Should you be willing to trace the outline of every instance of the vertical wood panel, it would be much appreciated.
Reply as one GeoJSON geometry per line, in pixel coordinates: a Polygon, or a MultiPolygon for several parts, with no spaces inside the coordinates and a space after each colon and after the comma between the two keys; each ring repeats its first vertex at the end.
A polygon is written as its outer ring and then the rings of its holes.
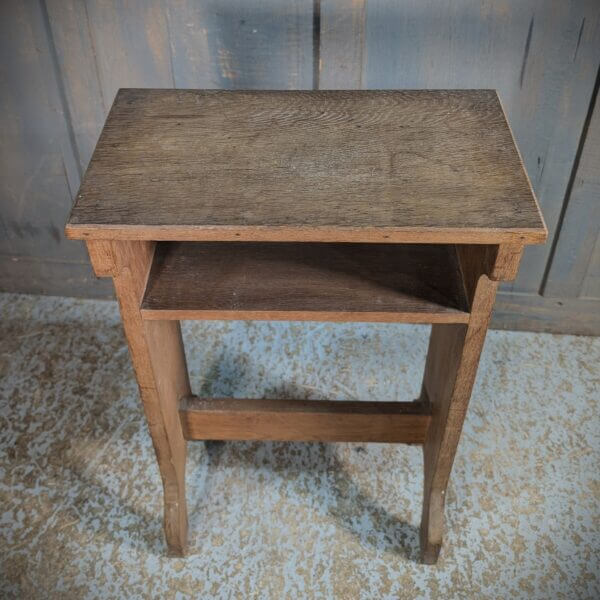
{"type": "Polygon", "coordinates": [[[258,89],[306,89],[312,87],[312,0],[290,0],[283,2],[276,0],[208,0],[201,2],[190,0],[168,0],[168,11],[175,87],[199,88],[204,87],[230,89],[235,88],[258,89]]]}
{"type": "Polygon", "coordinates": [[[363,85],[363,73],[365,56],[366,0],[322,0],[320,7],[320,44],[319,89],[361,89],[363,85]]]}
{"type": "Polygon", "coordinates": [[[168,26],[165,8],[160,0],[47,0],[48,15],[65,94],[73,124],[73,130],[82,170],[86,168],[117,90],[121,87],[173,87],[168,26]]]}
{"type": "Polygon", "coordinates": [[[214,11],[209,8],[207,2],[199,2],[195,0],[167,0],[166,2],[174,83],[177,88],[201,88],[214,89],[220,87],[220,81],[217,57],[212,55],[209,38],[216,25],[214,11]]]}
{"type": "Polygon", "coordinates": [[[162,0],[88,0],[86,3],[91,39],[96,58],[100,84],[105,103],[110,105],[119,87],[173,87],[173,77],[171,66],[169,35],[166,14],[162,0]]]}
{"type": "Polygon", "coordinates": [[[544,296],[573,298],[580,297],[600,297],[600,105],[596,98],[569,198],[544,291],[544,296]]]}
{"type": "Polygon", "coordinates": [[[68,121],[65,114],[54,62],[52,43],[48,35],[46,16],[40,2],[11,0],[0,3],[0,53],[3,59],[0,63],[0,200],[3,235],[0,240],[0,254],[35,257],[48,260],[85,261],[85,251],[82,245],[66,241],[62,233],[65,219],[71,206],[71,190],[79,184],[79,174],[71,143],[68,121]]]}
{"type": "MultiPolygon", "coordinates": [[[[581,298],[589,298],[600,299],[600,235],[597,235],[595,244],[590,259],[581,293],[581,298]]],[[[596,221],[598,224],[598,216],[596,221]]]]}
{"type": "Polygon", "coordinates": [[[85,2],[78,0],[46,0],[50,27],[55,45],[57,58],[73,128],[81,172],[84,172],[90,159],[103,123],[110,106],[111,98],[105,98],[100,83],[97,63],[91,35],[89,18],[85,2]]]}

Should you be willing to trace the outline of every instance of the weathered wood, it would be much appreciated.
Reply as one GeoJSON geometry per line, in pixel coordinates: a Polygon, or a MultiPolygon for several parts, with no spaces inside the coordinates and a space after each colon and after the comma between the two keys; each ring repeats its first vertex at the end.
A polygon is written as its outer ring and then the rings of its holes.
{"type": "Polygon", "coordinates": [[[178,322],[170,321],[143,322],[139,308],[154,252],[154,242],[119,241],[113,243],[114,271],[113,278],[121,312],[122,319],[145,412],[157,457],[164,490],[164,529],[169,550],[172,555],[184,555],[187,544],[187,515],[185,495],[185,468],[186,448],[177,412],[179,399],[190,394],[184,351],[178,322]]]}
{"type": "Polygon", "coordinates": [[[68,236],[86,238],[330,241],[452,243],[540,243],[546,238],[545,228],[513,143],[497,97],[494,91],[254,92],[152,90],[120,90],[89,167],[67,227],[68,236]]]}
{"type": "Polygon", "coordinates": [[[88,240],[86,243],[92,266],[97,277],[109,277],[114,275],[116,271],[112,242],[107,240],[88,240]]]}
{"type": "Polygon", "coordinates": [[[480,278],[483,273],[489,277],[494,268],[494,265],[498,250],[498,246],[480,245],[457,245],[456,247],[459,264],[461,271],[461,276],[465,289],[466,296],[468,300],[469,307],[472,307],[480,278]]]}
{"type": "MultiPolygon", "coordinates": [[[[94,33],[96,22],[90,21],[86,3],[78,0],[45,0],[49,24],[65,96],[67,111],[64,116],[72,123],[73,139],[80,170],[83,174],[88,164],[112,101],[113,95],[106,96],[100,81],[95,49],[94,33]]],[[[104,51],[119,52],[118,42],[110,44],[104,51]]],[[[105,91],[110,95],[110,90],[105,91]]]]}
{"type": "Polygon", "coordinates": [[[210,399],[191,397],[182,402],[180,416],[185,438],[191,440],[277,440],[300,441],[348,441],[403,443],[422,443],[426,435],[430,417],[425,406],[417,402],[313,401],[280,399],[246,399],[220,398],[210,399]]]}
{"type": "Polygon", "coordinates": [[[535,294],[524,294],[500,292],[497,298],[491,323],[491,328],[509,330],[520,330],[541,332],[596,336],[600,336],[600,298],[546,298],[535,294]]]}
{"type": "Polygon", "coordinates": [[[174,83],[171,65],[171,56],[167,15],[162,0],[105,0],[101,2],[96,0],[86,3],[87,18],[83,26],[87,24],[95,58],[96,71],[105,104],[110,104],[118,89],[124,86],[137,87],[173,87],[174,83]]]}
{"type": "Polygon", "coordinates": [[[39,294],[58,296],[73,296],[82,298],[109,299],[114,299],[114,291],[111,280],[97,279],[89,263],[47,259],[27,256],[0,256],[0,292],[39,294]]]}
{"type": "MultiPolygon", "coordinates": [[[[434,0],[368,0],[366,7],[363,87],[367,89],[456,88],[497,88],[504,104],[551,234],[556,230],[600,61],[600,2],[567,3],[560,0],[548,0],[542,7],[538,0],[507,0],[485,3],[472,0],[455,0],[445,3],[434,0]]],[[[538,292],[550,251],[550,245],[528,248],[523,258],[518,278],[510,288],[519,292],[538,292]]]]}
{"type": "Polygon", "coordinates": [[[499,280],[514,278],[524,245],[544,240],[547,232],[495,92],[236,92],[125,90],[118,95],[93,157],[69,224],[70,233],[89,237],[90,256],[98,274],[113,276],[140,389],[157,453],[165,491],[165,530],[171,552],[184,553],[187,528],[184,487],[186,439],[249,439],[412,442],[424,443],[425,477],[421,538],[424,562],[436,562],[442,539],[444,498],[499,280]],[[420,404],[215,399],[191,398],[178,320],[185,318],[238,318],[434,322],[420,404]],[[105,241],[110,235],[180,240],[237,238],[235,243],[198,241],[105,241]],[[260,243],[252,238],[279,239],[290,234],[305,242],[322,235],[331,243],[260,243]],[[350,232],[365,243],[336,243],[350,232]],[[364,125],[375,141],[353,132],[364,125]],[[420,244],[402,244],[416,234],[420,244]],[[440,244],[447,236],[457,244],[440,244]]]}
{"type": "Polygon", "coordinates": [[[599,234],[593,248],[588,265],[581,294],[583,298],[595,298],[600,299],[600,232],[599,234]]]}
{"type": "Polygon", "coordinates": [[[424,446],[424,496],[421,529],[421,553],[423,561],[428,564],[436,563],[441,546],[443,531],[443,513],[446,489],[459,440],[492,310],[498,283],[490,279],[480,271],[476,261],[465,262],[466,269],[473,269],[473,276],[465,273],[467,280],[476,279],[470,319],[468,325],[433,325],[423,381],[422,401],[430,403],[432,414],[432,420],[424,446]]]}
{"type": "Polygon", "coordinates": [[[457,256],[461,270],[461,275],[465,288],[466,296],[471,306],[480,277],[483,273],[493,281],[512,281],[516,276],[523,251],[523,246],[518,244],[483,245],[466,244],[456,245],[457,256]]]}
{"type": "Polygon", "coordinates": [[[163,242],[158,245],[142,306],[142,314],[145,319],[240,319],[345,321],[468,322],[468,309],[454,247],[439,245],[255,243],[189,243],[163,242]]]}
{"type": "MultiPolygon", "coordinates": [[[[186,446],[178,413],[180,399],[191,393],[185,356],[179,322],[167,321],[144,322],[144,330],[147,346],[150,354],[155,390],[146,394],[155,394],[158,400],[162,422],[159,428],[164,430],[157,436],[153,435],[153,442],[159,461],[164,492],[164,527],[167,544],[171,555],[184,556],[187,549],[188,526],[185,487],[186,446]],[[163,453],[170,463],[166,467],[159,455],[163,453]],[[160,443],[164,448],[157,448],[160,443]]],[[[147,413],[151,430],[155,424],[150,419],[154,417],[154,406],[147,413]]]]}
{"type": "MultiPolygon", "coordinates": [[[[0,55],[4,58],[0,75],[0,214],[0,254],[35,261],[47,261],[49,270],[56,270],[49,264],[54,261],[74,262],[73,276],[79,276],[82,263],[87,260],[84,245],[67,243],[63,235],[63,224],[72,204],[72,195],[79,185],[79,172],[70,142],[68,121],[60,117],[64,109],[47,31],[43,3],[7,0],[0,3],[0,55]]],[[[36,286],[35,282],[28,282],[24,272],[23,286],[36,286]]]]}
{"type": "Polygon", "coordinates": [[[320,59],[318,85],[319,89],[363,89],[363,74],[365,58],[366,0],[320,0],[320,33],[319,37],[320,49],[319,55],[320,59]]]}
{"type": "Polygon", "coordinates": [[[519,268],[524,249],[523,244],[500,244],[497,249],[496,255],[494,261],[493,267],[489,276],[493,281],[511,281],[516,278],[519,268]]]}
{"type": "Polygon", "coordinates": [[[454,444],[450,444],[444,435],[454,394],[454,388],[464,349],[467,329],[466,325],[432,326],[426,363],[421,400],[431,405],[432,419],[427,438],[424,443],[424,493],[420,536],[422,560],[428,564],[434,564],[437,560],[442,543],[443,535],[445,492],[453,460],[454,452],[451,446],[456,446],[469,396],[468,392],[459,398],[462,410],[458,417],[458,434],[454,425],[454,444]],[[433,482],[436,472],[446,476],[439,478],[434,488],[433,482]],[[437,468],[440,461],[444,462],[437,468]]]}
{"type": "MultiPolygon", "coordinates": [[[[0,38],[3,54],[14,58],[5,65],[2,90],[2,211],[0,218],[0,252],[21,261],[27,270],[14,278],[14,263],[4,275],[5,289],[105,296],[106,288],[100,281],[84,289],[84,245],[63,243],[59,226],[70,207],[70,197],[79,184],[78,165],[85,168],[117,85],[213,87],[309,87],[311,77],[310,0],[272,4],[264,1],[200,2],[181,0],[138,2],[83,2],[49,0],[41,3],[1,2],[3,34],[0,38]],[[53,281],[49,273],[60,274],[60,281],[53,281]]],[[[320,0],[320,88],[498,88],[550,227],[562,222],[563,233],[553,253],[545,293],[564,303],[559,311],[565,328],[570,322],[580,332],[581,314],[567,313],[563,307],[587,307],[600,292],[600,242],[595,242],[595,202],[579,201],[578,182],[589,188],[590,176],[574,179],[569,207],[563,205],[597,74],[600,4],[594,2],[564,3],[552,0],[551,9],[540,11],[537,0],[508,0],[483,6],[473,0],[458,0],[450,6],[427,0],[405,0],[401,5],[384,0],[320,0]],[[578,296],[586,299],[580,303],[566,300],[578,296]]],[[[551,245],[526,249],[518,280],[508,289],[536,294],[542,281],[551,245]]],[[[558,328],[547,321],[555,303],[515,298],[511,304],[523,306],[532,317],[510,319],[529,328],[537,322],[537,305],[544,314],[539,326],[558,328]]]]}
{"type": "Polygon", "coordinates": [[[600,297],[600,103],[596,97],[595,106],[591,107],[592,112],[570,194],[566,200],[567,204],[556,247],[553,252],[551,265],[543,291],[544,296],[557,298],[600,297]]]}
{"type": "Polygon", "coordinates": [[[168,18],[174,79],[175,87],[236,89],[309,89],[312,84],[312,20],[313,0],[229,0],[225,2],[218,0],[166,0],[168,18]]]}

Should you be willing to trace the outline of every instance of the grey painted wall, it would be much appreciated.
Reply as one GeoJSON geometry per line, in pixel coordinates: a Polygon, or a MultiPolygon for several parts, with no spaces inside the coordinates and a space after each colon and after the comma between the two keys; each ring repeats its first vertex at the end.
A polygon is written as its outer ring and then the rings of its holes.
{"type": "Polygon", "coordinates": [[[551,233],[548,245],[527,249],[518,279],[499,294],[495,326],[600,334],[600,263],[599,220],[600,108],[594,109],[600,54],[600,2],[593,0],[401,0],[5,0],[0,3],[0,48],[4,59],[0,65],[0,290],[88,296],[110,296],[110,284],[92,276],[83,245],[63,238],[62,227],[116,90],[120,87],[273,88],[498,88],[551,233]]]}

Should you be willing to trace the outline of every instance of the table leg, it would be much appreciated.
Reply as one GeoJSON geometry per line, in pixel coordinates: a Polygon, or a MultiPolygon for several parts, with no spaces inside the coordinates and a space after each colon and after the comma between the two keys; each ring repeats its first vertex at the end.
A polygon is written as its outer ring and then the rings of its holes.
{"type": "MultiPolygon", "coordinates": [[[[151,264],[154,247],[154,243],[139,241],[112,241],[108,247],[105,242],[101,248],[104,252],[102,258],[113,264],[107,269],[113,277],[123,323],[142,400],[156,455],[164,489],[164,530],[170,555],[184,556],[187,544],[187,513],[185,495],[185,477],[186,443],[182,431],[177,407],[181,397],[191,395],[179,321],[143,321],[140,312],[140,303],[151,264]]],[[[96,269],[93,250],[91,254],[96,269]]],[[[102,270],[102,264],[95,271],[102,270]]]]}
{"type": "Polygon", "coordinates": [[[432,329],[423,382],[422,400],[431,402],[432,418],[424,446],[424,497],[421,527],[421,555],[423,563],[434,564],[437,560],[442,543],[446,489],[461,432],[492,310],[498,283],[483,275],[475,283],[471,306],[471,316],[468,324],[433,325],[432,329]]]}

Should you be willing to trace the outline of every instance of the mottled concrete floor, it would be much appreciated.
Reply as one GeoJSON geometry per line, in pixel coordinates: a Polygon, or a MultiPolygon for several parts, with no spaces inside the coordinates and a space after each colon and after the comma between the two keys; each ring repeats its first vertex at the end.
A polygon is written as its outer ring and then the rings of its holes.
{"type": "MultiPolygon", "coordinates": [[[[191,444],[187,476],[192,554],[186,560],[165,558],[161,525],[161,486],[114,303],[0,294],[0,417],[0,595],[4,598],[438,598],[599,598],[600,339],[496,331],[489,335],[448,494],[445,544],[437,567],[417,564],[422,475],[421,448],[372,444],[199,443],[191,444]]],[[[185,324],[185,336],[194,390],[206,394],[269,397],[413,399],[419,389],[428,331],[422,326],[216,322],[185,324]]]]}

